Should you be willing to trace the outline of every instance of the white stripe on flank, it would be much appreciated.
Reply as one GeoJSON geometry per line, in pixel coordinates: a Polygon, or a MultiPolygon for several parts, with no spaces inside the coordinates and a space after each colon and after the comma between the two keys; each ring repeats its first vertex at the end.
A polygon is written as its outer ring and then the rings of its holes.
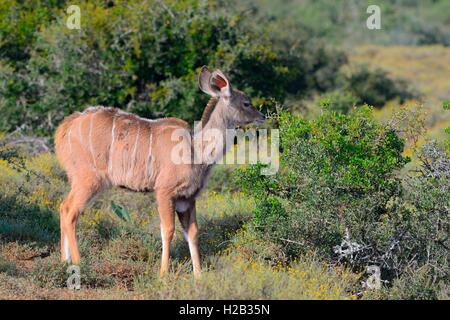
{"type": "Polygon", "coordinates": [[[95,114],[94,112],[91,116],[90,120],[89,129],[89,146],[92,158],[93,158],[93,162],[94,170],[96,171],[97,168],[95,156],[92,143],[92,134],[93,118],[95,114]]]}
{"type": "Polygon", "coordinates": [[[67,237],[68,236],[64,236],[64,257],[65,261],[69,262],[70,264],[71,260],[71,256],[70,252],[69,243],[67,237]]]}
{"type": "Polygon", "coordinates": [[[69,152],[69,157],[72,157],[72,150],[71,135],[72,128],[70,125],[69,129],[68,134],[69,152]]]}
{"type": "Polygon", "coordinates": [[[154,178],[155,180],[156,172],[154,164],[155,162],[155,157],[152,157],[151,159],[150,168],[151,172],[149,180],[152,181],[154,178]]]}
{"type": "Polygon", "coordinates": [[[150,163],[152,155],[152,133],[150,133],[148,149],[148,154],[146,160],[146,173],[148,177],[149,175],[149,180],[150,180],[152,175],[151,168],[149,168],[150,163]]]}
{"type": "Polygon", "coordinates": [[[82,124],[82,120],[83,119],[79,118],[78,134],[79,136],[80,144],[83,145],[83,141],[81,129],[82,124]]]}
{"type": "Polygon", "coordinates": [[[115,137],[115,133],[116,119],[116,115],[113,116],[112,134],[111,132],[112,139],[109,152],[108,165],[108,171],[111,178],[112,173],[113,161],[113,149],[115,137]]]}
{"type": "Polygon", "coordinates": [[[128,170],[126,182],[128,186],[129,183],[129,179],[132,177],[134,177],[134,171],[136,164],[136,156],[137,146],[140,134],[140,126],[138,121],[138,130],[136,136],[135,142],[132,154],[131,169],[132,170],[128,170]]]}

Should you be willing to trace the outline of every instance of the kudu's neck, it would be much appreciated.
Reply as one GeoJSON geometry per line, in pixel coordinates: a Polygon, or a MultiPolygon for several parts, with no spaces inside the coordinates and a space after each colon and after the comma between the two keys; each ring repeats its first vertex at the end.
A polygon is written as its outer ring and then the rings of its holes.
{"type": "Polygon", "coordinates": [[[220,131],[224,132],[228,129],[232,128],[231,124],[228,119],[226,112],[227,107],[223,99],[212,97],[209,101],[203,113],[201,120],[197,125],[196,132],[200,132],[201,131],[205,132],[211,129],[220,131]]]}
{"type": "Polygon", "coordinates": [[[227,109],[228,107],[223,99],[215,98],[211,98],[205,109],[201,120],[194,129],[194,142],[197,147],[197,152],[201,150],[203,158],[202,163],[210,165],[217,161],[226,153],[229,146],[227,142],[227,129],[234,129],[234,127],[227,115],[227,109]]]}

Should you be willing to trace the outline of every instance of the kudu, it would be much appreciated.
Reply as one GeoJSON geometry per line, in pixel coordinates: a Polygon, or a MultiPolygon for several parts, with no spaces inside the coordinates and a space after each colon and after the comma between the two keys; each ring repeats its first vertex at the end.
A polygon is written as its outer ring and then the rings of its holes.
{"type": "MultiPolygon", "coordinates": [[[[185,121],[175,118],[148,120],[115,108],[91,107],[81,113],[77,112],[67,117],[58,127],[55,140],[57,157],[67,173],[72,190],[60,206],[61,248],[61,260],[78,264],[80,259],[76,236],[76,225],[79,214],[93,197],[111,186],[118,186],[137,191],[155,191],[160,220],[162,241],[162,258],[160,274],[164,276],[169,266],[169,247],[174,234],[175,212],[177,213],[189,246],[195,276],[199,276],[201,268],[198,244],[198,229],[196,219],[196,198],[204,186],[213,163],[174,163],[171,150],[180,142],[173,140],[173,131],[182,129],[188,132],[194,144],[203,139],[204,133],[211,129],[218,130],[225,136],[225,131],[244,124],[264,122],[264,115],[254,107],[247,96],[242,92],[233,88],[224,74],[219,70],[211,72],[204,66],[199,75],[199,86],[202,91],[211,96],[198,126],[191,129],[185,121]]],[[[226,146],[220,138],[211,140],[220,150],[219,154],[223,156],[226,146]]]]}

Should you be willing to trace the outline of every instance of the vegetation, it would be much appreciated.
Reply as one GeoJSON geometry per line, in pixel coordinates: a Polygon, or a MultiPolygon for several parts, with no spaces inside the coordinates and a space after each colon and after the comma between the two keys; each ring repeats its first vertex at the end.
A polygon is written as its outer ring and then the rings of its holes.
{"type": "Polygon", "coordinates": [[[449,267],[448,262],[450,150],[448,105],[450,53],[448,46],[448,1],[381,1],[383,31],[369,31],[364,27],[367,3],[355,0],[342,2],[299,0],[282,1],[210,0],[80,1],[82,30],[70,30],[65,26],[67,0],[4,1],[0,2],[0,298],[155,299],[449,299],[449,267]],[[68,191],[67,179],[52,151],[52,134],[64,116],[90,105],[112,105],[148,118],[175,116],[191,121],[199,119],[208,98],[196,88],[196,74],[202,65],[221,68],[238,88],[248,93],[269,119],[266,126],[280,129],[280,170],[273,176],[260,175],[261,164],[245,166],[216,166],[207,189],[198,202],[203,279],[193,282],[188,247],[178,229],[172,254],[171,271],[166,280],[157,278],[161,247],[159,223],[153,195],[114,189],[105,193],[86,209],[79,221],[79,240],[82,257],[81,274],[82,290],[73,291],[66,289],[67,267],[59,261],[59,205],[68,191]],[[381,288],[373,290],[368,286],[371,265],[381,268],[381,288]]]}
{"type": "Polygon", "coordinates": [[[259,257],[251,254],[253,244],[243,242],[252,241],[251,237],[237,232],[247,220],[254,205],[252,200],[240,192],[220,194],[208,190],[199,202],[199,222],[202,230],[201,239],[205,271],[204,276],[198,284],[193,282],[188,248],[179,229],[176,235],[171,273],[166,281],[161,281],[158,277],[161,243],[159,237],[159,223],[153,197],[114,189],[99,199],[83,214],[79,225],[81,251],[85,258],[81,267],[83,290],[72,292],[66,289],[67,267],[59,262],[59,236],[58,207],[67,189],[65,178],[52,154],[44,154],[25,161],[33,178],[28,178],[26,172],[21,173],[14,170],[5,161],[1,162],[1,233],[0,298],[155,298],[159,299],[190,298],[242,299],[259,298],[352,299],[351,293],[357,277],[343,268],[337,268],[330,274],[326,265],[313,256],[305,257],[289,265],[271,265],[259,257]],[[111,207],[109,199],[122,203],[126,203],[131,214],[131,222],[127,222],[116,216],[111,207]],[[45,175],[45,180],[39,179],[38,174],[45,175]],[[285,291],[287,283],[290,289],[285,291]]]}
{"type": "Polygon", "coordinates": [[[381,73],[360,72],[348,78],[340,74],[340,67],[348,61],[344,53],[329,47],[306,33],[295,39],[274,34],[267,28],[258,28],[247,23],[248,16],[243,12],[223,9],[223,2],[176,1],[137,1],[129,4],[125,1],[116,1],[112,6],[102,1],[88,1],[80,3],[83,27],[79,30],[69,30],[65,24],[64,1],[56,2],[51,6],[44,1],[35,6],[11,0],[2,4],[1,19],[18,26],[9,32],[11,24],[5,27],[1,48],[3,53],[0,60],[0,130],[11,131],[19,126],[36,134],[49,135],[65,116],[88,105],[113,105],[147,117],[178,116],[190,121],[199,119],[207,98],[194,87],[197,71],[202,65],[219,66],[232,78],[235,86],[249,93],[258,104],[272,97],[283,103],[287,96],[307,96],[313,93],[345,87],[358,97],[358,102],[382,106],[386,101],[399,96],[403,98],[409,94],[381,73]],[[301,39],[303,46],[295,45],[301,39]],[[18,13],[25,16],[17,19],[18,13]]]}
{"type": "Polygon", "coordinates": [[[400,280],[406,290],[409,284],[418,287],[398,294],[404,298],[436,298],[443,294],[440,290],[447,282],[449,274],[448,255],[448,208],[449,200],[448,196],[450,164],[448,155],[434,143],[425,145],[420,155],[421,164],[419,174],[402,178],[395,172],[409,162],[402,154],[404,144],[392,127],[381,125],[375,122],[368,107],[354,109],[347,115],[327,110],[317,119],[309,121],[282,111],[275,118],[280,129],[282,167],[276,176],[264,176],[260,174],[261,165],[247,167],[237,172],[237,181],[257,200],[252,224],[260,236],[282,246],[284,255],[288,260],[313,251],[330,263],[343,263],[356,272],[364,272],[369,265],[375,265],[381,268],[383,279],[395,287],[400,280]],[[414,279],[413,283],[403,278],[414,279]],[[417,281],[424,285],[418,286],[417,281]]]}
{"type": "Polygon", "coordinates": [[[450,9],[450,4],[444,0],[381,0],[376,2],[355,0],[330,2],[326,0],[291,0],[281,1],[259,0],[255,1],[243,0],[244,7],[264,7],[263,13],[273,16],[273,20],[297,25],[300,30],[306,28],[316,36],[336,44],[350,46],[364,44],[395,45],[420,45],[441,44],[446,46],[450,45],[450,20],[447,13],[450,9]],[[382,31],[373,32],[365,27],[366,21],[370,14],[366,12],[368,5],[377,4],[381,10],[381,23],[382,31]]]}

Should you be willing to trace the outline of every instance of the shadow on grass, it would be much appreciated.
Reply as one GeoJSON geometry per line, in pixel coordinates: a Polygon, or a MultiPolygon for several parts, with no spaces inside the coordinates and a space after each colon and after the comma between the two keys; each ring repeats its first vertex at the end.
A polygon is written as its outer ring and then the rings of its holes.
{"type": "Polygon", "coordinates": [[[31,242],[38,246],[54,245],[59,238],[59,221],[56,213],[52,210],[38,206],[39,205],[24,202],[13,196],[0,196],[0,242],[5,243],[10,242],[29,243],[31,242]]]}
{"type": "MultiPolygon", "coordinates": [[[[245,215],[240,212],[236,212],[236,213],[222,217],[211,217],[199,216],[199,237],[200,251],[203,261],[207,261],[216,254],[228,248],[232,244],[232,239],[236,234],[250,218],[248,215],[245,215]]],[[[176,241],[173,242],[172,246],[171,255],[173,260],[176,261],[190,260],[190,256],[188,244],[183,237],[177,237],[176,241]]]]}

